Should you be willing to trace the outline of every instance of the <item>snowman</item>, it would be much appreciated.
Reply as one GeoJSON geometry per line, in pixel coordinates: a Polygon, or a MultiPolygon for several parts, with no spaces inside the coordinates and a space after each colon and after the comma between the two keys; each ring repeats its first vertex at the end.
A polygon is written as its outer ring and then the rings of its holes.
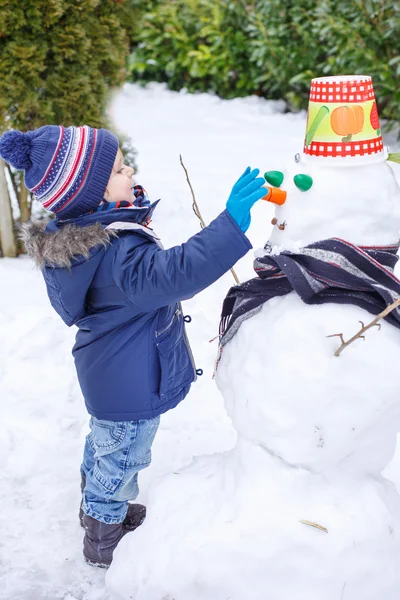
{"type": "Polygon", "coordinates": [[[371,79],[367,75],[316,79],[312,81],[304,152],[284,168],[265,173],[269,188],[266,199],[277,204],[271,236],[265,247],[255,253],[255,278],[230,290],[224,303],[216,380],[239,438],[230,452],[197,458],[177,475],[166,476],[153,485],[150,497],[151,517],[140,529],[120,542],[106,581],[113,598],[141,600],[384,600],[398,600],[400,593],[400,498],[393,484],[381,475],[393,455],[400,426],[400,381],[396,367],[400,362],[400,311],[397,307],[374,327],[367,325],[400,295],[400,281],[393,275],[400,228],[400,190],[385,158],[371,79]]]}

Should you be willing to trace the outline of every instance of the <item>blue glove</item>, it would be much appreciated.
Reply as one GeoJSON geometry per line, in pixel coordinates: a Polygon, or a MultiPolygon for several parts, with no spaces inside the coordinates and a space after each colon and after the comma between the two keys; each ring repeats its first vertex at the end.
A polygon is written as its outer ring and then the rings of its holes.
{"type": "Polygon", "coordinates": [[[227,210],[243,232],[246,232],[250,224],[251,219],[250,210],[256,201],[260,200],[268,192],[264,186],[266,180],[261,177],[257,177],[259,173],[259,169],[251,170],[249,166],[233,187],[226,205],[227,210]]]}

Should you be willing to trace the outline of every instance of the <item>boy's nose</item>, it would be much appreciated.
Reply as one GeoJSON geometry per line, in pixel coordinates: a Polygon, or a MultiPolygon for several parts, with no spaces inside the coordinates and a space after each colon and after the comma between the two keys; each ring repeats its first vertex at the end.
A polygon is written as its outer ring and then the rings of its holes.
{"type": "Polygon", "coordinates": [[[131,178],[133,175],[135,171],[134,170],[132,167],[128,167],[127,172],[128,177],[131,178]]]}

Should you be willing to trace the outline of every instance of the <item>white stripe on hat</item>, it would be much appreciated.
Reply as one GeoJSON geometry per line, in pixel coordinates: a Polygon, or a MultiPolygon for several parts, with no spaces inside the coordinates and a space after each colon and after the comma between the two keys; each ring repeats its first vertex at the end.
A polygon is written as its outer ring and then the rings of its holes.
{"type": "Polygon", "coordinates": [[[67,151],[63,166],[57,179],[57,184],[52,186],[51,191],[47,192],[45,196],[41,201],[46,209],[51,210],[67,195],[75,183],[81,171],[82,166],[87,157],[88,148],[88,144],[90,136],[88,126],[72,128],[71,142],[67,151]]]}

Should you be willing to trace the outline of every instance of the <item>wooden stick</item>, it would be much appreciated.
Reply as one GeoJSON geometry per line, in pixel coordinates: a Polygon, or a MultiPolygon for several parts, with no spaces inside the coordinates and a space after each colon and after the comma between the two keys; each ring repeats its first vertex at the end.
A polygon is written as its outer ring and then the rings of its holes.
{"type": "Polygon", "coordinates": [[[15,258],[18,254],[18,249],[15,235],[13,214],[12,213],[11,200],[7,183],[6,174],[6,164],[0,157],[0,228],[1,248],[2,256],[5,257],[15,258]]]}
{"type": "Polygon", "coordinates": [[[183,162],[182,156],[180,154],[180,162],[185,172],[186,177],[191,193],[193,201],[192,208],[195,214],[198,218],[200,220],[201,228],[205,228],[206,226],[199,209],[194,192],[193,188],[191,184],[187,169],[186,168],[183,162]]]}
{"type": "Polygon", "coordinates": [[[301,523],[318,529],[326,533],[328,533],[328,529],[323,526],[311,521],[305,520],[300,520],[301,523]]]}
{"type": "MultiPolygon", "coordinates": [[[[203,219],[198,205],[196,199],[193,188],[191,184],[188,172],[183,162],[182,156],[180,155],[180,162],[185,172],[186,177],[191,193],[193,201],[192,206],[193,211],[199,220],[202,229],[206,227],[206,225],[203,219]]],[[[240,283],[235,271],[232,267],[230,270],[231,271],[237,285],[241,284],[240,283]]]]}
{"type": "Polygon", "coordinates": [[[359,321],[362,326],[360,330],[353,336],[347,341],[344,340],[342,333],[330,335],[326,337],[340,337],[342,343],[339,348],[335,351],[334,355],[338,357],[342,351],[358,338],[361,338],[365,340],[365,336],[362,334],[372,327],[376,326],[379,328],[382,326],[377,322],[386,316],[396,308],[400,305],[400,298],[399,298],[391,304],[387,306],[385,310],[378,314],[369,324],[365,326],[363,322],[359,321]]]}

